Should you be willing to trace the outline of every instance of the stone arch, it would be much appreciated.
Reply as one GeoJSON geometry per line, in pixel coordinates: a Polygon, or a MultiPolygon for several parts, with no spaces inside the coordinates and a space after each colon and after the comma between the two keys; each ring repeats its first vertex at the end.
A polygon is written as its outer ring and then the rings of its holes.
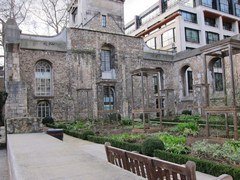
{"type": "Polygon", "coordinates": [[[208,64],[209,71],[211,72],[211,73],[213,92],[219,91],[223,91],[224,86],[224,82],[225,80],[223,75],[224,71],[223,66],[223,59],[220,57],[216,57],[212,59],[211,59],[208,64]]]}
{"type": "Polygon", "coordinates": [[[191,94],[192,94],[193,90],[193,70],[189,64],[187,64],[183,66],[180,70],[181,84],[183,92],[183,96],[187,96],[191,94]]]}

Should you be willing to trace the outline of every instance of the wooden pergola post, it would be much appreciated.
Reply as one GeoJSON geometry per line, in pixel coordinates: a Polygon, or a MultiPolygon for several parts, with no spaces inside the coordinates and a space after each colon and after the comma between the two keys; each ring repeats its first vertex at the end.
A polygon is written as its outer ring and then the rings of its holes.
{"type": "Polygon", "coordinates": [[[131,91],[132,95],[132,99],[131,97],[132,105],[132,123],[134,129],[134,119],[135,117],[133,109],[134,111],[134,90],[133,86],[134,88],[133,79],[133,75],[131,75],[131,87],[132,93],[131,91]]]}
{"type": "Polygon", "coordinates": [[[162,124],[162,116],[161,103],[161,99],[160,94],[161,96],[160,91],[160,72],[158,72],[157,79],[158,77],[157,81],[158,91],[158,107],[159,113],[160,127],[161,131],[163,129],[162,124]]]}
{"type": "Polygon", "coordinates": [[[204,74],[204,78],[205,90],[205,107],[209,107],[209,103],[210,105],[209,100],[209,89],[208,80],[207,65],[206,54],[203,54],[204,57],[203,58],[204,74]]]}
{"type": "Polygon", "coordinates": [[[142,110],[143,114],[142,112],[143,116],[143,119],[144,131],[146,130],[145,125],[145,105],[144,101],[145,103],[144,89],[144,80],[143,71],[141,71],[141,81],[142,95],[142,110]]]}
{"type": "Polygon", "coordinates": [[[225,113],[225,123],[226,135],[227,139],[229,136],[229,131],[228,118],[228,113],[225,113]]]}
{"type": "Polygon", "coordinates": [[[210,135],[209,121],[209,113],[206,113],[206,132],[208,138],[210,135]]]}

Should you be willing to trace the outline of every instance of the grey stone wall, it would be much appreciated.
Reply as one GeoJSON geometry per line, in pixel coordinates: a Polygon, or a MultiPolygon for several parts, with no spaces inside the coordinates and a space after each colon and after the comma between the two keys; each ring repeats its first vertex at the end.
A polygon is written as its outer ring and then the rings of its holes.
{"type": "Polygon", "coordinates": [[[102,109],[102,105],[103,99],[97,90],[104,85],[109,85],[109,80],[102,80],[101,75],[101,62],[100,57],[101,49],[104,44],[111,44],[115,49],[115,58],[117,79],[114,82],[116,93],[116,109],[122,114],[128,116],[130,112],[131,85],[130,72],[142,66],[143,54],[143,41],[140,39],[127,36],[96,31],[76,29],[68,29],[68,52],[62,52],[42,50],[31,50],[22,48],[20,55],[20,72],[22,81],[26,82],[28,93],[27,99],[29,112],[30,116],[37,116],[36,108],[39,101],[44,100],[49,100],[51,104],[52,116],[57,120],[72,120],[81,117],[87,117],[89,113],[93,117],[97,117],[102,109]],[[50,62],[52,66],[53,88],[52,96],[48,97],[35,96],[35,77],[34,75],[36,63],[40,60],[46,60],[50,62]],[[89,93],[88,100],[87,98],[85,89],[88,89],[89,93]]]}
{"type": "Polygon", "coordinates": [[[31,117],[24,117],[22,118],[18,117],[20,118],[15,118],[7,119],[6,123],[7,129],[7,133],[10,134],[28,133],[36,133],[43,132],[43,126],[41,120],[42,119],[31,117]]]}

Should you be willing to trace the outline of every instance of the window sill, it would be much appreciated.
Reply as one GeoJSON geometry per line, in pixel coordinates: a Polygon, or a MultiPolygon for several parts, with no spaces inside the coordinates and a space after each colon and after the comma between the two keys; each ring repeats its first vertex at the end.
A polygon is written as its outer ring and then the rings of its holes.
{"type": "Polygon", "coordinates": [[[42,99],[43,98],[49,98],[50,99],[55,97],[52,95],[48,96],[34,95],[34,98],[42,99]]]}
{"type": "Polygon", "coordinates": [[[187,43],[200,44],[200,42],[188,41],[186,40],[187,43]]]}

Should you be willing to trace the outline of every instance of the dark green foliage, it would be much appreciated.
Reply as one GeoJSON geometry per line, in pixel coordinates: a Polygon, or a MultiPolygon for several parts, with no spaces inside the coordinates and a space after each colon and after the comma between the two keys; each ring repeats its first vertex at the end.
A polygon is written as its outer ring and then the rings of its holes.
{"type": "Polygon", "coordinates": [[[121,125],[126,126],[132,125],[132,120],[130,119],[124,119],[121,121],[121,125]]]}
{"type": "Polygon", "coordinates": [[[180,164],[184,164],[188,161],[194,161],[196,164],[196,170],[205,173],[210,174],[214,176],[219,176],[223,174],[228,174],[232,176],[234,180],[235,179],[240,179],[240,168],[235,168],[232,166],[222,164],[200,159],[193,157],[185,155],[175,154],[164,151],[158,150],[157,149],[154,153],[154,156],[164,160],[180,164]]]}
{"type": "Polygon", "coordinates": [[[88,136],[93,135],[94,135],[94,132],[90,130],[87,130],[83,132],[82,135],[82,139],[84,140],[88,140],[88,136]]]}
{"type": "Polygon", "coordinates": [[[107,115],[109,116],[108,117],[110,121],[121,121],[121,115],[118,113],[111,113],[107,115]]]}
{"type": "Polygon", "coordinates": [[[142,153],[149,156],[153,156],[154,150],[160,149],[158,150],[163,150],[165,149],[164,144],[161,140],[153,137],[147,139],[143,142],[142,147],[142,153]]]}
{"type": "Polygon", "coordinates": [[[0,126],[3,126],[4,124],[4,119],[2,111],[3,110],[3,106],[4,106],[7,99],[8,94],[5,92],[0,92],[0,126]]]}
{"type": "Polygon", "coordinates": [[[54,123],[54,119],[51,117],[50,116],[43,118],[42,121],[43,124],[53,124],[54,123]]]}
{"type": "Polygon", "coordinates": [[[188,110],[184,110],[183,109],[182,114],[187,115],[192,115],[192,111],[188,110]]]}
{"type": "Polygon", "coordinates": [[[177,133],[185,136],[192,135],[197,135],[198,131],[199,131],[199,127],[197,123],[191,122],[187,123],[181,123],[177,124],[178,125],[171,129],[173,132],[177,132],[177,133]]]}
{"type": "MultiPolygon", "coordinates": [[[[149,114],[147,113],[144,114],[145,118],[145,122],[146,121],[149,119],[149,114]]],[[[143,113],[141,113],[139,117],[143,122],[143,113]]]]}
{"type": "Polygon", "coordinates": [[[88,136],[88,139],[89,141],[101,144],[104,144],[106,142],[110,142],[111,144],[111,146],[119,148],[130,151],[136,151],[140,153],[141,153],[141,145],[139,144],[130,143],[118,141],[108,138],[104,137],[94,136],[88,136]]]}

